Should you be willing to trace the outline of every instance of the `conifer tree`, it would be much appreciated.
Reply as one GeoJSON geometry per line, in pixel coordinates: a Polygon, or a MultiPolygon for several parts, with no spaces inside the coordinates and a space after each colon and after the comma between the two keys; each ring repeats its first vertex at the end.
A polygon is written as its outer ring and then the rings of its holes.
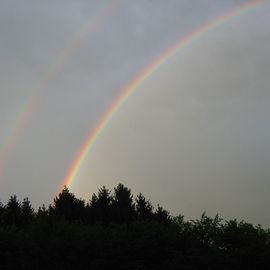
{"type": "Polygon", "coordinates": [[[91,209],[93,209],[93,211],[97,216],[97,221],[100,222],[105,225],[109,223],[111,220],[111,205],[112,199],[110,195],[110,191],[104,186],[98,191],[98,196],[93,195],[91,202],[91,209]]]}
{"type": "Polygon", "coordinates": [[[120,184],[115,188],[114,189],[114,194],[112,202],[113,212],[114,221],[118,223],[129,223],[133,220],[134,220],[136,214],[135,210],[135,206],[133,202],[133,195],[131,194],[131,190],[126,187],[122,184],[120,184]]]}
{"type": "Polygon", "coordinates": [[[135,200],[136,202],[136,213],[138,218],[145,221],[145,220],[149,220],[153,218],[153,207],[148,199],[147,201],[144,196],[140,193],[135,200]]]}
{"type": "Polygon", "coordinates": [[[94,193],[92,196],[92,197],[89,202],[86,206],[86,212],[85,210],[86,215],[85,220],[87,223],[93,224],[97,222],[98,220],[98,198],[96,194],[94,193]]]}
{"type": "Polygon", "coordinates": [[[157,210],[156,210],[154,215],[156,220],[159,222],[166,224],[170,223],[171,219],[170,215],[168,211],[163,209],[164,208],[159,205],[158,204],[157,210]]]}
{"type": "Polygon", "coordinates": [[[57,216],[59,216],[63,217],[68,220],[82,220],[83,218],[85,208],[84,201],[80,199],[77,199],[74,194],[70,192],[68,188],[65,186],[61,193],[57,196],[54,200],[53,210],[57,216]]]}
{"type": "Polygon", "coordinates": [[[36,216],[38,219],[42,219],[47,218],[49,213],[47,212],[49,212],[48,209],[47,210],[45,206],[43,203],[42,207],[39,207],[37,212],[36,216]]]}
{"type": "Polygon", "coordinates": [[[21,224],[21,205],[16,196],[16,195],[12,196],[11,196],[4,210],[3,217],[3,223],[6,225],[11,225],[20,226],[21,224]]]}
{"type": "Polygon", "coordinates": [[[34,214],[34,209],[32,207],[30,202],[28,198],[24,198],[23,203],[22,201],[21,212],[21,221],[23,225],[24,226],[28,225],[33,220],[34,214]]]}

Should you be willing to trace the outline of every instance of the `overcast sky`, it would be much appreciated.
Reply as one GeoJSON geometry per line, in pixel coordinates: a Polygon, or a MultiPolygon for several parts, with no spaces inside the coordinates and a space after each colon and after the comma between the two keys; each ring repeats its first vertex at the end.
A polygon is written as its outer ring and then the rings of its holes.
{"type": "MultiPolygon", "coordinates": [[[[270,107],[270,3],[266,1],[254,9],[246,11],[205,34],[175,55],[148,78],[117,113],[98,139],[70,189],[78,196],[88,200],[91,194],[103,185],[113,188],[119,181],[130,187],[136,195],[141,191],[155,204],[159,203],[175,214],[182,213],[188,218],[197,218],[204,210],[211,215],[219,213],[226,218],[237,218],[270,226],[269,206],[270,202],[270,127],[269,123],[270,107]]],[[[1,2],[0,17],[0,123],[0,200],[4,202],[14,193],[21,199],[27,195],[34,206],[50,203],[56,194],[81,145],[106,110],[138,73],[181,38],[207,21],[247,1],[235,0],[131,0],[103,1],[69,0],[63,1],[10,0],[1,2]],[[20,130],[9,151],[4,150],[7,142],[11,141],[12,131],[20,114],[28,103],[34,92],[37,96],[35,105],[20,130]]]]}

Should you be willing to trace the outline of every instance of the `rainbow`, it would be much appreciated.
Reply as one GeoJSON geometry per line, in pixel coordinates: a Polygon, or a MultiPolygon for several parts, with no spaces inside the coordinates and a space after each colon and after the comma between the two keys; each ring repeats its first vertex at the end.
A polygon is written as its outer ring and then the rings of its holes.
{"type": "Polygon", "coordinates": [[[100,7],[100,8],[94,16],[90,18],[86,24],[77,32],[68,44],[61,52],[58,56],[53,62],[47,69],[43,78],[30,90],[30,94],[28,99],[23,106],[19,111],[10,128],[7,133],[6,138],[0,146],[0,176],[3,175],[4,165],[13,149],[18,139],[36,107],[41,93],[43,89],[45,89],[49,82],[55,78],[59,72],[60,72],[67,62],[75,53],[80,47],[85,37],[86,37],[95,32],[98,28],[108,17],[124,0],[112,0],[100,7]]]}
{"type": "MultiPolygon", "coordinates": [[[[14,123],[10,129],[7,138],[4,142],[0,147],[0,176],[2,176],[4,169],[5,162],[6,162],[8,158],[10,153],[11,153],[14,146],[23,128],[26,124],[34,108],[34,106],[26,106],[29,104],[26,104],[21,111],[14,122],[14,123]]],[[[33,94],[29,102],[30,104],[34,104],[34,101],[35,97],[33,94]]]]}
{"type": "Polygon", "coordinates": [[[158,58],[144,69],[122,92],[122,93],[113,103],[100,120],[94,129],[87,138],[81,148],[77,156],[69,170],[63,182],[62,186],[70,187],[73,182],[78,174],[86,158],[93,147],[98,138],[101,133],[106,127],[112,118],[120,109],[130,97],[159,67],[167,61],[178,52],[210,31],[216,28],[230,19],[235,17],[265,2],[265,0],[252,0],[239,5],[230,11],[207,22],[193,31],[176,42],[176,44],[169,48],[158,58]]]}

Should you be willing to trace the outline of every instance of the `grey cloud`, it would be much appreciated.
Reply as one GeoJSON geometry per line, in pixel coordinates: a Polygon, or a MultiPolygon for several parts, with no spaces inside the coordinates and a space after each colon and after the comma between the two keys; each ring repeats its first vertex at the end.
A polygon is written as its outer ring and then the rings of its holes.
{"type": "MultiPolygon", "coordinates": [[[[230,217],[239,216],[268,224],[258,213],[258,209],[264,209],[268,202],[265,190],[268,186],[269,130],[267,123],[269,96],[269,52],[269,4],[234,20],[199,40],[159,69],[137,92],[114,117],[108,127],[101,135],[72,188],[80,196],[87,197],[104,183],[111,187],[119,181],[126,182],[136,192],[143,190],[155,203],[159,202],[173,211],[183,210],[184,214],[193,218],[207,208],[211,212],[219,211],[230,217]],[[248,208],[254,209],[250,214],[248,208]],[[254,196],[249,196],[252,190],[254,196]]],[[[99,118],[136,74],[181,37],[202,23],[243,1],[190,0],[142,1],[125,1],[98,26],[96,30],[83,37],[75,51],[67,57],[65,64],[49,81],[43,84],[37,106],[15,145],[6,163],[5,172],[1,179],[0,200],[6,200],[13,192],[21,196],[29,196],[35,205],[51,201],[85,137],[95,126],[99,118]]],[[[96,13],[107,3],[99,1],[30,1],[4,1],[0,11],[0,34],[4,38],[0,45],[0,78],[1,82],[0,97],[1,144],[18,113],[28,98],[34,86],[41,82],[50,66],[96,13]]]]}

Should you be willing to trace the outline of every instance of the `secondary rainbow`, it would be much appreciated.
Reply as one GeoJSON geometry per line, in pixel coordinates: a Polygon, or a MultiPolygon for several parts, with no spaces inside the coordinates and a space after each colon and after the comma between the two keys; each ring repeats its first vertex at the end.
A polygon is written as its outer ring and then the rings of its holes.
{"type": "Polygon", "coordinates": [[[91,33],[95,32],[102,23],[105,22],[108,17],[124,0],[112,0],[101,6],[94,16],[93,15],[74,36],[68,43],[58,56],[47,69],[44,75],[33,87],[30,92],[29,97],[25,103],[19,111],[11,126],[6,134],[6,138],[0,146],[0,178],[3,173],[5,162],[7,162],[8,158],[18,139],[23,130],[30,118],[38,103],[39,98],[42,91],[47,87],[49,82],[52,81],[63,68],[69,59],[77,52],[85,37],[89,36],[91,33]]]}
{"type": "Polygon", "coordinates": [[[233,9],[228,12],[209,21],[188,34],[177,41],[175,45],[166,50],[163,54],[148,66],[136,77],[136,79],[129,84],[128,87],[123,90],[122,93],[115,101],[105,113],[98,123],[97,125],[87,138],[76,157],[65,178],[62,186],[70,187],[72,183],[75,179],[87,156],[94,145],[101,132],[106,128],[106,126],[114,115],[122,106],[126,101],[142,84],[146,79],[150,76],[163,64],[167,61],[180,50],[184,48],[207,33],[230,19],[235,17],[265,2],[265,0],[252,0],[245,3],[239,5],[233,9]]]}

